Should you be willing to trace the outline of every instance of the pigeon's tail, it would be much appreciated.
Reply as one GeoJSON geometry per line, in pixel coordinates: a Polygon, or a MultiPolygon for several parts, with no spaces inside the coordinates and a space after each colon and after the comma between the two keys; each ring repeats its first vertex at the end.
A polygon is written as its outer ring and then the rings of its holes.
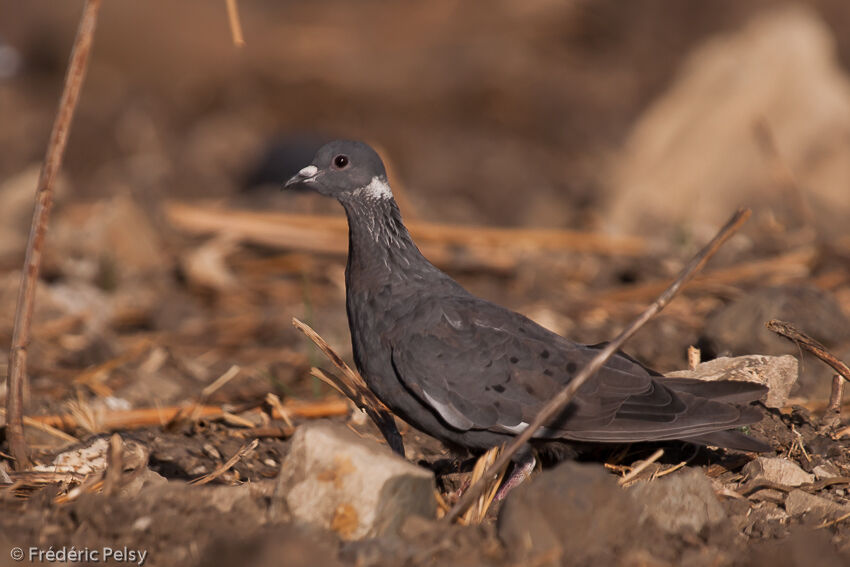
{"type": "MultiPolygon", "coordinates": [[[[737,404],[744,404],[759,400],[768,393],[768,387],[751,382],[727,380],[710,381],[688,378],[662,378],[658,380],[665,386],[672,390],[690,394],[715,401],[737,404]]],[[[749,423],[758,422],[759,417],[749,423]]]]}
{"type": "MultiPolygon", "coordinates": [[[[665,378],[660,380],[665,386],[677,392],[686,393],[716,401],[737,404],[746,404],[763,398],[768,393],[768,388],[763,385],[750,382],[727,380],[713,381],[685,378],[665,378]]],[[[774,450],[771,446],[733,429],[729,429],[686,438],[682,440],[703,445],[708,445],[743,451],[762,452],[768,452],[774,450]]],[[[755,408],[742,407],[740,417],[734,426],[740,427],[756,423],[762,419],[762,412],[755,408]]]]}
{"type": "Polygon", "coordinates": [[[684,441],[696,443],[702,445],[708,445],[741,451],[756,452],[770,452],[774,450],[771,446],[763,442],[759,441],[740,432],[732,430],[726,430],[689,438],[681,439],[684,441]]]}

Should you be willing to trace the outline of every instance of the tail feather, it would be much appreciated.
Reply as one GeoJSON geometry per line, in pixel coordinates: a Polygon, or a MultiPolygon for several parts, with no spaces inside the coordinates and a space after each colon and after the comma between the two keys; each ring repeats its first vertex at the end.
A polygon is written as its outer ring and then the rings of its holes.
{"type": "Polygon", "coordinates": [[[691,394],[716,401],[740,404],[756,401],[764,397],[768,391],[767,387],[757,383],[735,380],[729,380],[709,381],[691,378],[664,378],[658,380],[664,385],[672,390],[691,394]]]}
{"type": "Polygon", "coordinates": [[[681,440],[704,445],[710,445],[729,449],[752,452],[770,452],[774,449],[769,445],[735,430],[725,430],[683,439],[681,440]]]}

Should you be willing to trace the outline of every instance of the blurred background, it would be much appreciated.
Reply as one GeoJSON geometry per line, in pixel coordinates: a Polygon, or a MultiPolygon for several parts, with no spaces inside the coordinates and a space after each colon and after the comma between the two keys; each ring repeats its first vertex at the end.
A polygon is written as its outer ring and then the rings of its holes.
{"type": "MultiPolygon", "coordinates": [[[[239,4],[246,45],[233,47],[224,2],[109,1],[102,8],[86,82],[71,134],[49,233],[37,322],[66,321],[51,333],[35,336],[34,383],[56,387],[55,378],[115,358],[138,333],[199,349],[208,356],[207,373],[236,359],[285,385],[304,377],[310,355],[288,323],[292,314],[310,319],[343,352],[349,347],[343,305],[344,232],[321,233],[325,224],[309,219],[329,244],[318,246],[314,232],[295,240],[277,231],[285,220],[252,214],[340,214],[337,204],[311,195],[282,193],[279,184],[305,164],[322,141],[340,137],[365,139],[382,152],[405,217],[431,227],[438,263],[479,294],[503,302],[580,341],[603,341],[653,297],[652,286],[676,273],[685,259],[739,206],[754,207],[754,219],[717,261],[732,267],[659,320],[632,348],[645,362],[668,369],[683,364],[687,344],[702,344],[707,355],[790,349],[764,335],[759,320],[782,304],[811,323],[808,331],[836,345],[847,340],[850,155],[850,8],[842,0],[714,2],[579,0],[389,2],[373,1],[246,1],[239,4]],[[793,291],[750,301],[744,307],[757,315],[732,338],[710,333],[712,318],[746,294],[768,286],[792,286],[793,291]],[[521,229],[487,246],[455,240],[439,243],[442,228],[483,226],[521,229]],[[573,245],[503,247],[526,229],[580,230],[573,245]]],[[[6,313],[0,333],[7,341],[34,189],[82,2],[0,1],[0,263],[6,274],[0,299],[6,313]]]]}
{"type": "MultiPolygon", "coordinates": [[[[607,341],[657,296],[696,250],[742,205],[753,208],[753,218],[712,261],[706,273],[626,346],[629,353],[662,372],[686,367],[686,347],[698,344],[705,359],[723,355],[801,353],[795,346],[766,332],[763,322],[774,317],[790,321],[850,361],[850,4],[845,0],[778,1],[582,0],[434,0],[423,2],[364,0],[243,0],[238,4],[246,45],[234,47],[224,0],[105,0],[101,9],[90,62],[56,192],[39,285],[29,363],[28,414],[73,414],[79,438],[109,430],[98,414],[183,404],[235,365],[235,376],[205,402],[256,407],[270,391],[287,401],[323,399],[332,389],[310,376],[310,366],[327,363],[290,323],[294,315],[309,323],[350,361],[343,278],[347,239],[340,206],[319,196],[280,191],[282,182],[309,162],[320,143],[335,138],[364,139],[383,155],[400,209],[426,255],[478,295],[502,303],[577,341],[607,341]]],[[[9,343],[34,193],[83,1],[0,0],[0,311],[0,345],[9,343]]],[[[154,425],[142,434],[153,470],[169,478],[193,478],[214,469],[244,441],[220,422],[200,428],[196,420],[177,435],[154,425]]],[[[815,359],[803,358],[799,381],[788,403],[823,412],[833,373],[815,359]]],[[[237,465],[229,481],[275,477],[287,445],[279,439],[266,439],[237,465]]],[[[36,450],[53,451],[69,442],[28,428],[27,437],[36,450]]],[[[43,513],[35,503],[30,509],[32,534],[41,530],[43,513]]],[[[9,351],[0,348],[0,369],[9,351]]]]}

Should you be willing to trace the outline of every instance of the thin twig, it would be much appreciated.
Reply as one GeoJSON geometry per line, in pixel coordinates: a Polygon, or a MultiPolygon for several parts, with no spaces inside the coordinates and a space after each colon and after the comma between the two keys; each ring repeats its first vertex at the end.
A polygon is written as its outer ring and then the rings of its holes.
{"type": "MultiPolygon", "coordinates": [[[[80,440],[69,434],[46,423],[41,422],[27,416],[23,416],[23,423],[25,426],[33,428],[48,434],[66,443],[72,444],[81,442],[80,440]]],[[[3,422],[5,425],[5,410],[0,408],[0,418],[3,418],[3,422]]],[[[0,452],[0,456],[2,456],[3,452],[0,452]]]]}
{"type": "Polygon", "coordinates": [[[265,396],[265,401],[272,406],[273,410],[277,412],[285,423],[287,427],[291,429],[294,425],[288,411],[283,406],[280,399],[276,394],[270,392],[265,396]]]}
{"type": "MultiPolygon", "coordinates": [[[[166,407],[140,408],[125,410],[95,412],[91,413],[76,411],[65,414],[34,416],[28,418],[34,427],[44,424],[60,430],[71,431],[81,428],[91,431],[105,431],[122,430],[164,425],[173,420],[176,415],[185,411],[185,406],[170,406],[166,407]]],[[[289,416],[308,419],[346,415],[351,410],[348,401],[336,398],[314,401],[288,401],[282,406],[289,416]]],[[[199,411],[199,419],[222,419],[226,412],[219,406],[200,406],[199,411]]],[[[274,411],[272,418],[282,419],[281,415],[274,411]]],[[[260,409],[253,409],[245,413],[258,413],[260,409]]]]}
{"type": "Polygon", "coordinates": [[[687,465],[688,461],[682,461],[675,465],[665,470],[656,472],[653,476],[655,479],[671,474],[687,465]]]}
{"type": "MultiPolygon", "coordinates": [[[[577,393],[580,387],[603,366],[606,361],[640,328],[669,303],[685,282],[701,269],[720,247],[751,215],[750,209],[741,209],[734,214],[727,223],[718,233],[685,267],[673,283],[640,315],[585,366],[566,387],[559,392],[545,405],[527,428],[513,440],[483,476],[486,479],[506,465],[521,447],[530,440],[539,429],[548,423],[567,406],[577,393]]],[[[470,486],[448,514],[444,517],[444,521],[453,522],[474,501],[485,485],[482,481],[470,486]]]]}
{"type": "Polygon", "coordinates": [[[182,406],[180,410],[164,425],[164,429],[172,429],[185,420],[192,422],[197,422],[201,417],[201,413],[209,397],[240,373],[241,368],[237,365],[232,365],[225,373],[204,388],[195,401],[182,406]]]}
{"type": "Polygon", "coordinates": [[[846,380],[850,381],[850,368],[841,360],[827,350],[825,346],[799,330],[790,323],[774,319],[767,322],[765,325],[767,329],[784,337],[796,343],[798,346],[811,353],[834,369],[846,380]]]}
{"type": "Polygon", "coordinates": [[[245,43],[240,20],[238,8],[236,0],[226,0],[227,9],[232,38],[234,46],[239,47],[243,47],[245,43]]]}
{"type": "Polygon", "coordinates": [[[15,458],[15,470],[23,470],[31,466],[23,431],[23,394],[26,377],[27,349],[29,342],[36,287],[53,194],[53,183],[61,165],[72,120],[85,74],[101,0],[87,0],[78,28],[71,54],[62,94],[48,144],[44,163],[39,176],[32,222],[26,249],[24,266],[17,302],[9,360],[9,371],[7,379],[7,418],[6,435],[11,453],[15,458]]]}
{"type": "Polygon", "coordinates": [[[211,396],[238,375],[241,369],[238,365],[232,365],[229,369],[218,378],[210,384],[204,387],[198,400],[195,404],[192,410],[191,417],[191,421],[198,421],[198,417],[199,407],[205,405],[210,396],[211,396]]]}
{"type": "Polygon", "coordinates": [[[834,374],[833,377],[828,405],[825,414],[825,418],[833,423],[829,424],[833,426],[840,423],[840,415],[845,381],[840,374],[834,374]]]}
{"type": "Polygon", "coordinates": [[[210,473],[191,481],[188,483],[197,486],[206,484],[214,480],[226,472],[231,468],[246,454],[257,447],[259,440],[255,438],[249,443],[244,445],[226,462],[210,473]]]}
{"type": "Polygon", "coordinates": [[[843,380],[850,381],[850,367],[840,359],[826,349],[824,345],[807,335],[789,323],[774,319],[769,321],[765,325],[767,329],[794,342],[799,347],[809,352],[834,369],[843,379],[834,379],[831,390],[829,403],[825,417],[826,421],[838,422],[835,418],[840,416],[841,403],[843,394],[843,380]]]}
{"type": "Polygon", "coordinates": [[[663,449],[659,448],[647,459],[643,461],[637,466],[632,469],[629,473],[624,476],[618,481],[620,486],[623,486],[635,479],[636,477],[652,464],[662,457],[664,453],[663,449]]]}
{"type": "Polygon", "coordinates": [[[850,519],[850,511],[830,521],[824,522],[815,529],[822,529],[839,523],[845,520],[850,519]]]}
{"type": "Polygon", "coordinates": [[[123,442],[121,437],[118,433],[114,433],[111,437],[109,443],[109,448],[107,454],[107,467],[104,476],[104,486],[103,490],[106,495],[109,495],[116,491],[120,484],[124,466],[123,459],[123,442]]]}
{"type": "Polygon", "coordinates": [[[687,354],[688,364],[689,370],[694,370],[698,367],[701,362],[701,350],[692,345],[688,347],[687,354]]]}
{"type": "Polygon", "coordinates": [[[295,431],[295,427],[285,426],[270,426],[260,426],[235,432],[239,437],[262,438],[278,438],[285,439],[291,437],[295,431]]]}

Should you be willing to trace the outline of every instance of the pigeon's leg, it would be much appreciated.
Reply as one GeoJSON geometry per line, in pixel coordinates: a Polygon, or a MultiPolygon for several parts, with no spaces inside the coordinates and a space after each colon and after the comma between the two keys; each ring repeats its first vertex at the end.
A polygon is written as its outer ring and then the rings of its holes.
{"type": "Polygon", "coordinates": [[[367,412],[373,420],[380,430],[392,451],[405,459],[405,452],[402,438],[400,433],[392,416],[386,412],[368,411],[367,412]]]}
{"type": "Polygon", "coordinates": [[[520,450],[517,455],[513,458],[508,476],[504,479],[495,497],[496,500],[500,501],[504,499],[510,491],[518,486],[529,477],[535,466],[537,461],[533,453],[529,447],[524,450],[520,450]]]}

